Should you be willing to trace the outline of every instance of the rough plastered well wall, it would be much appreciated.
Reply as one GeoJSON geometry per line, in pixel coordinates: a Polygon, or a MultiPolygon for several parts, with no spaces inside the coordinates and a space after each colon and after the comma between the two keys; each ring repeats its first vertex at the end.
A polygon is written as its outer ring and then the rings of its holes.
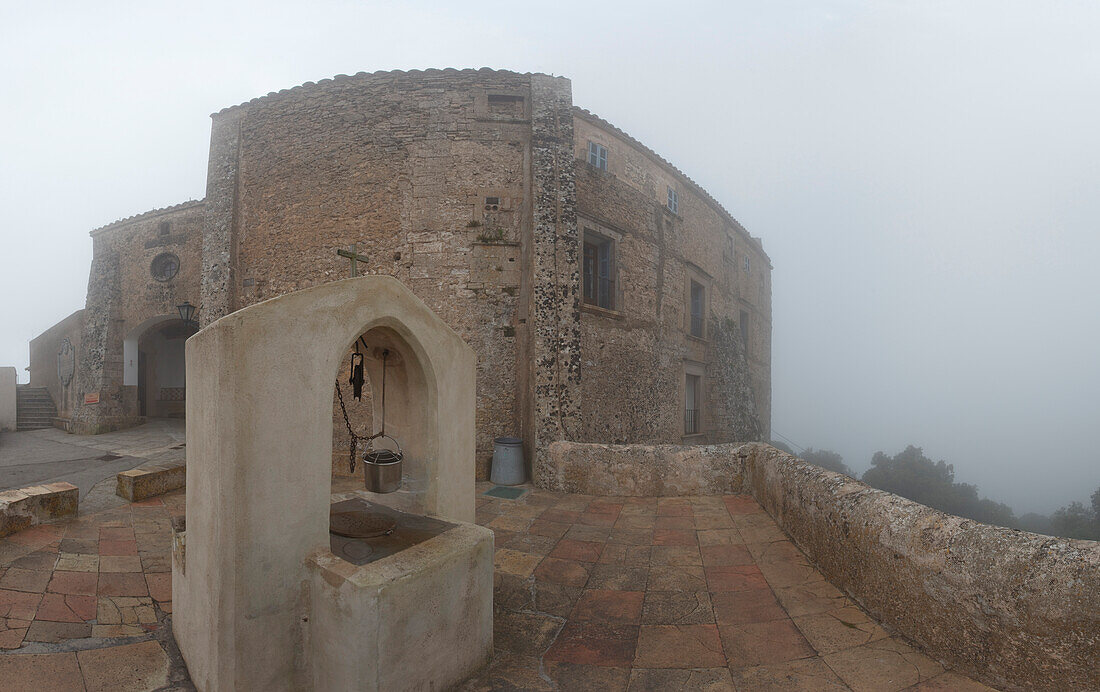
{"type": "Polygon", "coordinates": [[[947,514],[876,489],[841,474],[830,472],[763,444],[749,444],[737,450],[744,464],[744,486],[832,583],[849,594],[882,623],[917,642],[926,652],[991,685],[1012,690],[1100,690],[1100,542],[1058,538],[993,526],[947,514]]]}
{"type": "Polygon", "coordinates": [[[531,116],[539,98],[531,88],[532,76],[508,72],[436,70],[423,72],[391,72],[341,77],[284,91],[214,115],[205,246],[204,319],[295,290],[350,276],[350,260],[336,254],[354,244],[365,259],[357,264],[359,274],[388,274],[401,280],[478,353],[477,475],[487,477],[494,436],[521,434],[516,349],[520,302],[521,244],[531,232],[531,116]]]}
{"type": "Polygon", "coordinates": [[[738,243],[762,277],[771,267],[755,243],[669,167],[657,162],[643,149],[604,123],[586,115],[576,117],[576,164],[580,232],[611,239],[614,245],[614,275],[616,288],[609,311],[585,305],[582,311],[582,433],[578,441],[627,443],[724,442],[760,439],[767,433],[770,380],[770,343],[753,342],[754,335],[770,335],[770,291],[747,290],[754,285],[735,256],[738,243]],[[701,435],[684,436],[685,377],[689,371],[704,376],[701,435]],[[703,339],[689,335],[689,284],[693,280],[706,287],[706,319],[703,339]],[[587,163],[587,153],[590,141],[607,148],[607,171],[587,163]],[[741,318],[749,318],[749,350],[741,342],[741,318]],[[677,211],[668,208],[668,188],[677,190],[677,211]]]}
{"type": "Polygon", "coordinates": [[[203,202],[197,201],[150,212],[93,231],[93,257],[79,349],[77,353],[76,402],[71,425],[74,432],[85,434],[103,432],[136,423],[138,412],[136,386],[123,384],[123,343],[127,335],[153,317],[178,318],[177,306],[185,301],[198,304],[202,267],[201,254],[203,215],[203,202]],[[168,252],[178,258],[178,272],[168,280],[158,281],[151,272],[153,259],[168,252]],[[98,403],[85,403],[87,395],[99,396],[98,403]]]}

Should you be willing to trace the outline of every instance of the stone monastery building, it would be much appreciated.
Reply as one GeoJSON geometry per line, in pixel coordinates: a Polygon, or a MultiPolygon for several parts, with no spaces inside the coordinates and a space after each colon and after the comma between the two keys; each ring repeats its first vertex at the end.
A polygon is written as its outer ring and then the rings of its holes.
{"type": "MultiPolygon", "coordinates": [[[[184,340],[198,328],[243,307],[295,290],[349,277],[353,261],[336,250],[357,255],[354,271],[398,277],[477,352],[477,476],[486,477],[494,436],[520,436],[529,455],[555,440],[615,443],[703,443],[768,439],[770,416],[771,265],[759,239],[753,237],[709,194],[662,157],[609,123],[573,104],[569,79],[505,71],[449,69],[340,76],[274,93],[218,112],[213,117],[206,198],[127,218],[92,231],[93,255],[86,306],[31,342],[31,386],[47,387],[58,409],[59,424],[76,433],[96,433],[136,424],[145,417],[182,415],[185,397],[184,340]],[[177,305],[196,305],[195,322],[183,321],[177,305]]],[[[345,454],[342,417],[334,407],[334,458],[345,454]]],[[[371,408],[357,409],[369,429],[371,408]]],[[[286,396],[294,397],[295,383],[286,381],[286,396]]]]}

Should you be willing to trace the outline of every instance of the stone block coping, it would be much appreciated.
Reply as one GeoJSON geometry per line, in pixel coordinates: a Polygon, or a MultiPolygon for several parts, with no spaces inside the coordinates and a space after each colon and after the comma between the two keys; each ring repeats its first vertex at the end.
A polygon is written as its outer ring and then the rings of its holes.
{"type": "Polygon", "coordinates": [[[79,498],[79,489],[73,484],[66,482],[56,482],[0,492],[0,536],[6,536],[31,527],[59,518],[76,516],[79,498]]]}
{"type": "Polygon", "coordinates": [[[133,502],[164,494],[185,487],[186,481],[186,463],[181,461],[176,463],[166,464],[148,465],[118,473],[116,495],[133,502]]]}

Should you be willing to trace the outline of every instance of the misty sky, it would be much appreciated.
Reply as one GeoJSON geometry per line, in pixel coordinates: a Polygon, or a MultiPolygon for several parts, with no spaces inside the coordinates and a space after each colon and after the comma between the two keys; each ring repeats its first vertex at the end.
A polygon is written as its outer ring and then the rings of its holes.
{"type": "Polygon", "coordinates": [[[29,339],[84,304],[91,253],[90,230],[119,218],[204,196],[211,112],[275,90],[358,70],[485,66],[570,76],[575,103],[597,113],[656,150],[709,190],[764,244],[773,261],[773,429],[799,445],[834,449],[861,472],[878,449],[894,454],[912,442],[955,465],[957,480],[976,483],[983,494],[1026,513],[1089,498],[1100,479],[1100,313],[1100,39],[1100,2],[637,2],[628,3],[227,2],[49,2],[0,4],[0,207],[0,365],[16,365],[25,383],[29,339]]]}

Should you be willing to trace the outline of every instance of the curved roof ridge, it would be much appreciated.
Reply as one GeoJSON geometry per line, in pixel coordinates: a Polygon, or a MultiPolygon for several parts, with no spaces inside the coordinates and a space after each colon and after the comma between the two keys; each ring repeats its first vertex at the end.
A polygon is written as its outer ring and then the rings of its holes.
{"type": "Polygon", "coordinates": [[[96,228],[90,231],[90,235],[95,235],[112,228],[130,223],[146,218],[170,212],[177,211],[205,204],[205,198],[197,200],[189,200],[177,204],[150,210],[127,217],[118,219],[114,221],[96,228]]]}
{"type": "Polygon", "coordinates": [[[270,92],[265,95],[256,97],[247,101],[223,108],[212,115],[218,115],[280,95],[298,91],[312,87],[333,82],[391,75],[412,75],[419,74],[432,75],[448,73],[459,74],[472,74],[483,73],[508,74],[526,76],[553,76],[538,72],[519,72],[511,70],[496,69],[488,67],[474,68],[434,68],[403,70],[399,69],[389,70],[379,70],[372,72],[360,71],[353,75],[341,74],[315,81],[308,81],[296,86],[270,92]]]}
{"type": "Polygon", "coordinates": [[[703,199],[713,205],[731,224],[748,238],[756,243],[761,252],[768,258],[759,239],[751,235],[739,221],[715,198],[708,191],[673,164],[646,145],[608,121],[584,108],[574,105],[574,112],[584,119],[605,127],[613,133],[635,146],[644,153],[672,171],[686,183],[698,192],[703,199]]]}

